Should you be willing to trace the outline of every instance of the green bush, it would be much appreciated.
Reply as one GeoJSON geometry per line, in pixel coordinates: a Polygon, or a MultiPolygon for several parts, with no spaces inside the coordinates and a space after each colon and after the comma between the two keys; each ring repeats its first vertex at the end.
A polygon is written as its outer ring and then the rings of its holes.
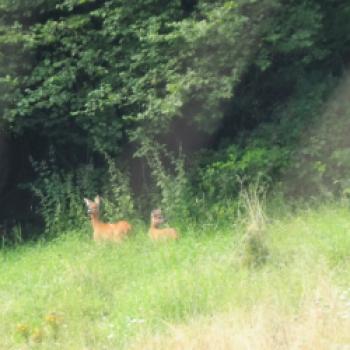
{"type": "Polygon", "coordinates": [[[39,200],[37,211],[43,220],[45,229],[46,236],[54,235],[72,229],[88,226],[88,218],[83,201],[84,197],[94,198],[98,194],[102,196],[104,205],[102,219],[107,220],[111,220],[125,218],[129,218],[134,215],[134,207],[133,200],[127,176],[118,168],[114,160],[110,158],[106,158],[106,168],[96,168],[92,165],[82,165],[71,171],[59,169],[55,164],[54,152],[51,152],[50,163],[32,161],[33,166],[37,174],[37,178],[35,182],[27,185],[34,194],[39,200]]]}
{"type": "MultiPolygon", "coordinates": [[[[313,123],[306,127],[300,135],[298,144],[294,148],[292,160],[289,168],[285,172],[286,182],[288,192],[301,195],[309,194],[314,195],[322,195],[331,196],[335,194],[341,195],[349,192],[350,156],[350,142],[348,136],[350,132],[350,103],[348,98],[350,89],[350,79],[349,75],[345,75],[340,79],[335,80],[337,86],[332,91],[332,93],[325,94],[318,91],[314,91],[316,105],[312,105],[309,109],[313,123]]],[[[320,88],[324,87],[325,83],[318,83],[320,88]]],[[[332,85],[334,85],[334,78],[332,85]]]]}
{"type": "Polygon", "coordinates": [[[259,147],[248,147],[242,150],[233,144],[219,153],[214,155],[221,158],[211,162],[199,170],[199,185],[203,192],[211,199],[217,199],[237,196],[240,191],[242,183],[247,184],[257,181],[258,179],[266,185],[269,185],[288,161],[288,151],[281,147],[275,146],[268,148],[263,146],[259,147]]]}
{"type": "Polygon", "coordinates": [[[146,158],[151,174],[153,184],[153,188],[148,195],[149,202],[154,207],[150,208],[161,207],[165,212],[170,220],[181,222],[189,218],[189,214],[193,203],[193,196],[185,163],[185,159],[181,152],[176,156],[166,150],[164,146],[144,140],[142,148],[146,158]]]}

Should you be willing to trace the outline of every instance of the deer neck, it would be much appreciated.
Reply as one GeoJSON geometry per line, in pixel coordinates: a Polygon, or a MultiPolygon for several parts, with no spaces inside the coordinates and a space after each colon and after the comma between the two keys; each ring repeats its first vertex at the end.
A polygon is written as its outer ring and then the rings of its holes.
{"type": "Polygon", "coordinates": [[[100,213],[97,212],[93,213],[90,215],[92,227],[94,228],[100,224],[102,222],[99,219],[99,214],[100,213]]]}
{"type": "Polygon", "coordinates": [[[159,224],[154,224],[156,223],[151,222],[150,229],[150,231],[156,232],[161,230],[161,227],[160,229],[159,224]]]}

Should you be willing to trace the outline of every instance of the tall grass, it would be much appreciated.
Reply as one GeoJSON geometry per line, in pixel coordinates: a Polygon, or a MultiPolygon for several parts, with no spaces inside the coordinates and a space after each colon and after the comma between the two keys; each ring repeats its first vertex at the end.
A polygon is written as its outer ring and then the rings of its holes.
{"type": "Polygon", "coordinates": [[[165,349],[172,350],[176,349],[217,350],[239,349],[244,350],[301,349],[316,349],[320,350],[339,349],[348,349],[350,342],[349,330],[350,324],[350,318],[342,316],[345,308],[348,312],[349,308],[340,297],[340,291],[336,288],[330,288],[329,281],[321,281],[315,290],[301,299],[300,306],[296,312],[292,313],[286,311],[273,301],[259,301],[247,312],[244,308],[232,310],[225,313],[219,313],[213,316],[196,318],[184,325],[169,325],[165,333],[154,335],[147,334],[139,337],[132,349],[152,350],[165,349]]]}
{"type": "Polygon", "coordinates": [[[243,241],[242,252],[242,263],[247,266],[253,267],[257,267],[265,263],[268,255],[268,249],[266,243],[266,223],[267,219],[266,214],[266,190],[258,183],[252,183],[247,189],[243,188],[240,195],[240,206],[243,210],[246,223],[246,228],[243,241]]]}
{"type": "Polygon", "coordinates": [[[235,348],[254,349],[330,349],[350,342],[347,330],[349,325],[350,311],[348,304],[350,300],[349,287],[350,215],[346,206],[330,205],[324,208],[300,210],[291,217],[271,217],[266,227],[266,242],[270,258],[258,269],[252,269],[241,264],[242,236],[245,232],[245,226],[224,225],[210,226],[198,223],[187,227],[179,241],[154,244],[147,239],[145,225],[137,225],[135,235],[122,244],[95,244],[91,240],[89,231],[70,231],[49,242],[24,245],[0,252],[0,327],[1,349],[201,349],[209,348],[228,349],[235,348]]]}

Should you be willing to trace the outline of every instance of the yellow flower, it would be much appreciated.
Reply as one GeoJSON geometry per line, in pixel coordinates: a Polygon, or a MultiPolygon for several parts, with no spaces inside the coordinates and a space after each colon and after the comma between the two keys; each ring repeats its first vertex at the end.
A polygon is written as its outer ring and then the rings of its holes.
{"type": "Polygon", "coordinates": [[[29,337],[30,329],[28,325],[23,323],[18,323],[20,324],[17,324],[16,328],[16,332],[25,338],[27,338],[29,337]]]}
{"type": "Polygon", "coordinates": [[[46,321],[51,327],[56,328],[57,328],[62,321],[62,317],[53,312],[53,313],[48,314],[45,318],[46,321]]]}

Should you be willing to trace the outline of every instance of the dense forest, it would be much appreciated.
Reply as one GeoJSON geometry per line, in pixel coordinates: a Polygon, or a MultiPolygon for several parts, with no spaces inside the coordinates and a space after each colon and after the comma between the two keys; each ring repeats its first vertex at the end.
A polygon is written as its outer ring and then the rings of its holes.
{"type": "Polygon", "coordinates": [[[106,217],[132,216],[146,218],[153,206],[163,206],[174,221],[185,217],[198,218],[209,213],[218,219],[227,216],[225,202],[236,198],[242,186],[259,181],[266,189],[280,193],[289,198],[320,196],[345,196],[350,194],[350,77],[347,71],[350,60],[350,2],[342,0],[180,0],[173,1],[151,0],[0,0],[0,197],[2,204],[0,219],[2,230],[8,230],[18,223],[29,226],[23,231],[32,236],[30,226],[42,225],[47,233],[73,227],[86,221],[83,196],[93,197],[98,193],[103,196],[106,217]]]}

